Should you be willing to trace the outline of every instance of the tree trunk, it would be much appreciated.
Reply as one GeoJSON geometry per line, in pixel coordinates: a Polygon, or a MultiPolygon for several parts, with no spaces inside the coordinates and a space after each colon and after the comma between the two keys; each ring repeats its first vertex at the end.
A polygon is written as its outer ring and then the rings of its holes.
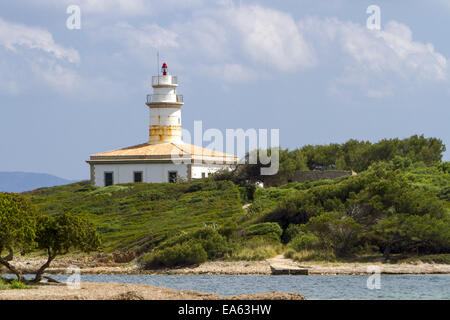
{"type": "Polygon", "coordinates": [[[42,280],[42,276],[46,268],[47,269],[49,267],[54,258],[55,258],[56,254],[52,255],[50,251],[48,251],[48,258],[46,262],[46,263],[43,264],[36,273],[35,277],[33,280],[33,282],[38,282],[42,280]]]}
{"type": "Polygon", "coordinates": [[[16,275],[18,280],[22,282],[23,282],[24,278],[22,272],[9,263],[7,260],[1,257],[0,258],[0,264],[4,265],[4,266],[14,274],[16,275]]]}

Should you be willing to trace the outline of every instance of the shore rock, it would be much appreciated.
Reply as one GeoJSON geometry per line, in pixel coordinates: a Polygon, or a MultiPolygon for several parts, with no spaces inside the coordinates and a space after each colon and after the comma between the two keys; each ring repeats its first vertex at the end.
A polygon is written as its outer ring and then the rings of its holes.
{"type": "Polygon", "coordinates": [[[180,291],[163,287],[159,287],[142,284],[124,284],[111,282],[103,283],[98,283],[82,282],[79,289],[74,289],[65,285],[55,284],[38,285],[36,288],[26,289],[0,290],[0,300],[224,300],[232,299],[267,300],[306,300],[303,296],[297,293],[283,293],[275,292],[245,295],[238,295],[230,297],[225,297],[212,293],[206,293],[190,290],[182,290],[180,291]]]}

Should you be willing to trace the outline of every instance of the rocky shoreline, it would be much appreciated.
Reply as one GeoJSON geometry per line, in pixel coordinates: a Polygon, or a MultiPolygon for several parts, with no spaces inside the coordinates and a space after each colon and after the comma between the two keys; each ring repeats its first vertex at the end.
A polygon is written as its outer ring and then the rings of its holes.
{"type": "Polygon", "coordinates": [[[143,284],[126,284],[111,282],[102,283],[82,282],[79,288],[72,288],[63,283],[57,284],[41,284],[29,289],[0,290],[0,300],[307,300],[300,293],[289,293],[273,292],[225,297],[212,293],[206,293],[190,290],[176,290],[163,287],[159,287],[143,284]]]}
{"type": "MultiPolygon", "coordinates": [[[[76,258],[70,257],[64,257],[57,259],[53,262],[51,267],[46,270],[46,274],[68,274],[68,267],[79,267],[82,274],[100,274],[123,275],[145,274],[150,275],[168,274],[179,275],[202,275],[206,274],[215,275],[271,275],[270,265],[274,265],[286,267],[298,267],[308,269],[309,275],[367,275],[369,266],[375,266],[379,267],[382,274],[450,274],[450,265],[446,264],[421,263],[409,264],[357,263],[331,263],[327,264],[313,263],[300,264],[284,257],[279,256],[274,258],[261,261],[217,261],[207,262],[195,267],[191,267],[151,270],[144,270],[134,261],[127,263],[103,262],[91,257],[76,258]]],[[[32,273],[38,269],[41,264],[45,262],[45,257],[17,257],[12,263],[26,273],[32,273]]],[[[0,272],[6,273],[7,269],[0,269],[0,272]]]]}

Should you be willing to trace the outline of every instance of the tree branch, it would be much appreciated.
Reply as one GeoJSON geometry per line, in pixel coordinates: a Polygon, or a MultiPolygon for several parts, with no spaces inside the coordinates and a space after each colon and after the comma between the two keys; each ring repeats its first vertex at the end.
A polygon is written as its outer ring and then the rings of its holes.
{"type": "Polygon", "coordinates": [[[22,272],[9,263],[8,260],[5,259],[0,257],[0,264],[4,265],[4,266],[14,274],[16,275],[19,281],[23,282],[24,279],[23,276],[22,272]]]}
{"type": "Polygon", "coordinates": [[[47,269],[50,265],[51,263],[57,255],[56,253],[52,253],[49,247],[47,251],[48,253],[48,258],[46,262],[37,270],[35,277],[32,281],[33,282],[38,282],[42,280],[42,276],[46,268],[47,269]]]}

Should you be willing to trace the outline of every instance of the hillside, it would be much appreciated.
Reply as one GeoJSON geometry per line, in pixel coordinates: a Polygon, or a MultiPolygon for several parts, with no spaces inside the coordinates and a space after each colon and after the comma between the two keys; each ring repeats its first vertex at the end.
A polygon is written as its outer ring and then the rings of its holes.
{"type": "Polygon", "coordinates": [[[86,181],[68,185],[50,188],[44,188],[25,193],[46,214],[53,215],[68,212],[87,215],[97,224],[98,230],[102,236],[105,251],[110,251],[127,249],[141,251],[154,246],[163,240],[182,231],[186,232],[200,229],[207,225],[215,224],[219,227],[229,220],[242,214],[242,206],[238,188],[231,182],[225,182],[166,184],[137,184],[119,185],[100,188],[91,185],[86,181]]]}
{"type": "Polygon", "coordinates": [[[282,150],[280,160],[280,181],[289,181],[295,171],[305,167],[328,169],[341,166],[345,169],[361,168],[357,175],[328,180],[286,183],[278,187],[258,188],[252,182],[263,181],[265,177],[260,175],[259,164],[239,166],[235,171],[223,171],[202,180],[172,184],[125,184],[101,188],[89,185],[88,181],[25,192],[44,214],[53,215],[68,213],[88,216],[95,224],[103,240],[103,251],[108,252],[129,250],[137,255],[141,264],[148,268],[156,268],[198,264],[208,260],[226,259],[230,260],[261,260],[281,254],[298,261],[396,261],[407,259],[420,259],[430,262],[437,261],[449,263],[450,245],[450,163],[440,161],[445,147],[440,140],[414,136],[405,140],[392,139],[373,144],[351,141],[343,145],[309,146],[294,151],[282,150]],[[339,166],[322,162],[335,151],[343,155],[339,166]],[[359,148],[359,156],[354,158],[354,150],[359,148]]]}
{"type": "Polygon", "coordinates": [[[50,187],[64,185],[75,182],[70,180],[64,179],[53,175],[41,173],[21,172],[0,172],[0,192],[15,192],[17,193],[44,187],[50,187]]]}

